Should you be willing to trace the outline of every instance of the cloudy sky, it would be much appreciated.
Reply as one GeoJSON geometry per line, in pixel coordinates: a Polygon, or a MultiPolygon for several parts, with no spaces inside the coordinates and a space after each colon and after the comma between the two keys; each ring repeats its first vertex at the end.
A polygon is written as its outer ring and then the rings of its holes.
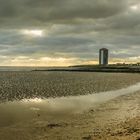
{"type": "Polygon", "coordinates": [[[105,47],[109,49],[110,53],[110,63],[123,62],[140,62],[140,0],[0,0],[0,65],[4,66],[8,65],[13,66],[62,66],[82,64],[93,64],[98,63],[98,52],[100,48],[105,47]]]}

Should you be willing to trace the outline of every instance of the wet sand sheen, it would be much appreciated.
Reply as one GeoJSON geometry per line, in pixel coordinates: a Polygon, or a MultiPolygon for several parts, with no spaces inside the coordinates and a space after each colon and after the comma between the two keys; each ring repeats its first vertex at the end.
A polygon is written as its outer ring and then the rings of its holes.
{"type": "Polygon", "coordinates": [[[42,117],[46,117],[51,115],[55,116],[60,115],[69,115],[77,113],[82,113],[87,110],[107,101],[122,95],[133,93],[140,90],[140,83],[137,83],[137,84],[130,86],[126,88],[114,91],[102,92],[103,93],[85,95],[81,96],[73,96],[56,98],[42,99],[34,98],[36,99],[25,99],[21,101],[9,102],[2,104],[0,104],[0,111],[2,115],[0,117],[0,126],[4,126],[11,125],[17,122],[22,121],[30,120],[34,118],[37,114],[42,117]],[[11,123],[10,121],[11,119],[11,123]],[[5,121],[5,125],[4,123],[5,121]]]}
{"type": "MultiPolygon", "coordinates": [[[[26,119],[26,113],[30,112],[21,112],[24,110],[20,110],[20,116],[23,120],[23,121],[16,119],[16,124],[14,121],[12,125],[9,119],[9,125],[3,126],[0,127],[0,139],[5,140],[16,140],[31,140],[56,140],[60,139],[64,140],[66,139],[79,140],[87,138],[99,140],[103,140],[108,137],[108,140],[112,140],[116,139],[121,140],[135,140],[139,137],[140,132],[138,128],[140,128],[139,124],[140,108],[140,101],[139,103],[140,96],[140,92],[135,90],[136,93],[127,92],[126,94],[103,103],[99,104],[96,106],[79,114],[74,115],[74,114],[65,115],[57,113],[49,115],[43,112],[40,112],[40,116],[35,108],[31,108],[32,112],[26,119]],[[31,115],[32,119],[28,117],[31,115]]],[[[31,104],[25,107],[26,109],[32,106],[31,104]]],[[[11,110],[12,113],[15,110],[11,110]]]]}
{"type": "Polygon", "coordinates": [[[88,73],[74,72],[20,72],[22,71],[16,72],[12,72],[8,71],[10,72],[0,72],[0,102],[11,101],[33,98],[44,98],[68,96],[73,96],[84,95],[103,92],[108,91],[124,88],[137,83],[140,82],[140,74],[136,74],[116,73],[96,73],[86,72],[88,73]]]}
{"type": "MultiPolygon", "coordinates": [[[[127,74],[83,73],[71,73],[50,73],[42,72],[44,73],[12,72],[7,73],[3,72],[1,76],[4,78],[0,80],[1,85],[0,90],[5,89],[6,93],[7,94],[1,93],[0,116],[0,140],[55,140],[62,139],[60,140],[71,139],[79,140],[84,139],[102,139],[106,138],[114,140],[114,138],[119,137],[118,132],[118,126],[120,126],[121,131],[125,129],[122,122],[132,122],[131,119],[134,120],[135,116],[139,118],[140,114],[140,101],[140,74],[127,74]],[[50,96],[51,88],[55,89],[57,91],[63,91],[60,93],[52,93],[57,96],[50,96]],[[48,95],[42,94],[38,96],[42,90],[45,85],[46,89],[45,90],[48,95]],[[67,91],[67,87],[71,88],[70,92],[67,91]],[[26,95],[25,89],[28,91],[27,96],[26,95]],[[41,99],[48,96],[49,94],[49,98],[41,99]],[[8,102],[4,101],[8,97],[8,102]],[[13,85],[17,83],[17,87],[13,85]],[[17,88],[18,88],[19,88],[17,92],[15,92],[17,88]],[[78,93],[74,94],[75,90],[78,93]],[[20,80],[23,80],[21,84],[20,80]],[[32,92],[32,86],[34,89],[32,92]],[[7,91],[13,91],[10,93],[7,91]],[[41,78],[43,80],[40,82],[41,78]],[[14,90],[9,90],[12,88],[14,90]],[[129,119],[130,121],[125,121],[129,119]],[[9,77],[11,78],[9,81],[9,77]],[[27,97],[28,99],[24,99],[27,97]]],[[[132,136],[130,140],[133,140],[132,136]]],[[[129,125],[128,130],[129,132],[129,125]]]]}

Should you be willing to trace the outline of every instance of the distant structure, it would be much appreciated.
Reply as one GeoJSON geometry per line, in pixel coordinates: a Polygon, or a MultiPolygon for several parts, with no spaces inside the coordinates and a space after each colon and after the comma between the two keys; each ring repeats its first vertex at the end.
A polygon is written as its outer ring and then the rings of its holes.
{"type": "Polygon", "coordinates": [[[102,65],[108,65],[108,49],[104,48],[103,48],[99,50],[99,64],[102,65]]]}

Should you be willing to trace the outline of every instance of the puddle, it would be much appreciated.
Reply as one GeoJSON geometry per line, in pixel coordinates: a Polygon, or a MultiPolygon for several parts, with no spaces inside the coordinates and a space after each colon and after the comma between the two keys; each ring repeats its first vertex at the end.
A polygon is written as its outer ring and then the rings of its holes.
{"type": "Polygon", "coordinates": [[[1,104],[0,105],[0,126],[5,126],[13,124],[13,123],[23,121],[30,120],[37,117],[45,117],[53,115],[55,116],[60,115],[68,115],[76,113],[81,113],[86,110],[92,107],[97,104],[102,103],[117,97],[123,95],[129,94],[140,90],[140,83],[137,83],[137,84],[130,86],[126,88],[114,91],[103,92],[96,94],[85,95],[79,96],[73,96],[57,98],[41,99],[36,99],[38,98],[32,99],[28,99],[30,100],[25,99],[21,101],[9,102],[1,104]]]}

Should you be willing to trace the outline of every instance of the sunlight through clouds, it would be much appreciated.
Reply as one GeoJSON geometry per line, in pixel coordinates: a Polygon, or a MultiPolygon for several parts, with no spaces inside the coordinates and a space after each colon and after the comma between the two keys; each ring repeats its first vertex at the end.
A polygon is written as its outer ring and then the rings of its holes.
{"type": "Polygon", "coordinates": [[[10,64],[14,66],[68,66],[73,65],[73,64],[76,60],[77,62],[79,61],[75,58],[64,58],[60,57],[62,58],[58,57],[59,58],[55,57],[57,58],[50,57],[46,57],[34,58],[24,56],[21,56],[17,57],[13,58],[15,59],[10,60],[10,64]]]}
{"type": "Polygon", "coordinates": [[[27,30],[22,30],[21,33],[25,35],[28,35],[34,37],[42,37],[43,35],[43,30],[29,30],[25,29],[27,30]]]}

